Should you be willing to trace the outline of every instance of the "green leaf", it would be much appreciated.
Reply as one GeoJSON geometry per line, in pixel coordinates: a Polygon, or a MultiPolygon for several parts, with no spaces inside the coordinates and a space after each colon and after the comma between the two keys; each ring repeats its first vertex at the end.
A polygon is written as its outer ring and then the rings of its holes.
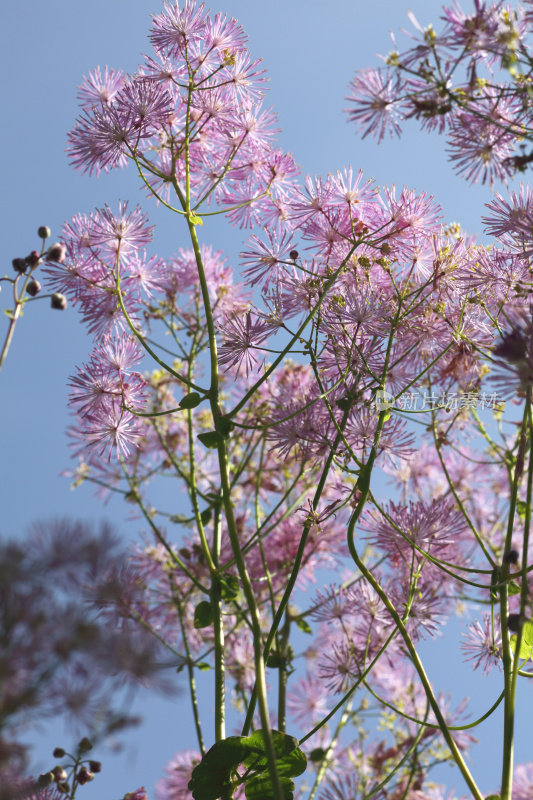
{"type": "Polygon", "coordinates": [[[309,624],[304,618],[301,617],[296,620],[297,627],[302,631],[307,634],[311,634],[312,630],[309,624]]]}
{"type": "MultiPolygon", "coordinates": [[[[528,659],[533,660],[533,618],[524,623],[522,630],[522,637],[520,645],[519,656],[520,659],[528,659]]],[[[516,650],[517,635],[510,636],[510,646],[514,654],[516,650]]]]}
{"type": "Polygon", "coordinates": [[[179,406],[184,409],[193,409],[201,403],[202,399],[201,395],[196,392],[192,392],[182,397],[179,403],[179,406]]]}
{"type": "Polygon", "coordinates": [[[513,595],[520,594],[521,590],[519,586],[513,581],[511,581],[508,585],[508,593],[509,595],[513,595]]]}
{"type": "MultiPolygon", "coordinates": [[[[268,774],[263,773],[249,779],[245,785],[245,793],[247,800],[275,800],[275,796],[272,781],[268,774]]],[[[284,800],[293,800],[294,796],[294,790],[295,786],[293,781],[289,778],[280,776],[280,783],[284,800]]]]}
{"type": "MultiPolygon", "coordinates": [[[[273,784],[269,774],[264,736],[262,731],[255,731],[248,737],[234,736],[216,743],[204,756],[200,764],[194,768],[188,787],[192,794],[194,800],[217,800],[231,788],[233,774],[239,765],[243,764],[246,769],[253,772],[245,782],[245,791],[247,800],[274,800],[273,784]]],[[[296,738],[277,731],[272,731],[272,736],[279,774],[284,800],[293,800],[294,782],[290,779],[300,774],[306,769],[306,757],[300,749],[296,738]]]]}
{"type": "Polygon", "coordinates": [[[202,671],[206,671],[211,669],[211,665],[205,662],[200,662],[196,664],[196,667],[202,671]]]}
{"type": "MultiPolygon", "coordinates": [[[[306,769],[306,755],[298,748],[298,739],[272,729],[272,739],[280,775],[285,775],[291,777],[301,774],[306,769]]],[[[266,769],[268,764],[266,753],[266,746],[264,742],[264,735],[262,730],[258,730],[242,741],[250,748],[250,754],[245,760],[245,764],[248,768],[261,769],[266,769]]]]}
{"type": "Polygon", "coordinates": [[[188,785],[194,800],[216,800],[231,787],[231,772],[243,761],[246,754],[246,747],[242,745],[243,737],[233,736],[218,742],[204,755],[201,762],[193,769],[191,779],[188,785]]]}
{"type": "Polygon", "coordinates": [[[217,431],[209,431],[209,432],[198,434],[198,437],[197,437],[204,446],[209,449],[216,449],[222,441],[221,436],[217,431]]]}
{"type": "Polygon", "coordinates": [[[213,624],[213,609],[211,603],[208,601],[201,601],[196,607],[194,613],[194,628],[198,629],[208,627],[213,624]]]}
{"type": "Polygon", "coordinates": [[[226,602],[234,600],[237,596],[239,591],[239,581],[237,577],[230,575],[226,576],[220,576],[221,592],[222,597],[226,602]]]}

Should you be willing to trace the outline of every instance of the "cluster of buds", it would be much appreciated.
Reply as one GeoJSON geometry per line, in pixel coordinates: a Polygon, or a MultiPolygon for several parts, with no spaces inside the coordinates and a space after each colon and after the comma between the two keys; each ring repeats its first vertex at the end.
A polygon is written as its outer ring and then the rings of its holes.
{"type": "Polygon", "coordinates": [[[62,759],[67,756],[73,760],[70,764],[62,765],[57,764],[50,770],[40,775],[38,779],[38,785],[43,788],[55,784],[58,791],[62,794],[73,796],[77,786],[85,785],[94,779],[96,773],[101,772],[102,766],[100,762],[91,759],[87,761],[82,757],[94,747],[89,738],[85,737],[79,743],[77,749],[77,756],[73,756],[60,747],[56,747],[53,752],[53,758],[62,759]]]}
{"type": "MultiPolygon", "coordinates": [[[[54,243],[46,248],[46,241],[51,237],[51,229],[47,226],[39,226],[37,234],[42,241],[41,251],[33,250],[25,257],[17,257],[12,260],[12,266],[18,277],[14,281],[15,283],[20,276],[25,276],[26,280],[24,289],[26,294],[33,298],[41,292],[42,287],[40,282],[33,277],[33,273],[42,262],[43,256],[49,261],[60,263],[64,261],[66,254],[65,246],[59,243],[54,243]]],[[[64,310],[67,306],[67,302],[65,296],[59,293],[55,293],[50,296],[52,309],[64,310]]]]}

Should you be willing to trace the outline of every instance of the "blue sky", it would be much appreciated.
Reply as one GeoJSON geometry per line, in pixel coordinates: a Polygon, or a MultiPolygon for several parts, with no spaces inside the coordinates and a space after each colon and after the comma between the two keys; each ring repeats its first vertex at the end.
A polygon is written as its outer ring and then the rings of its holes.
{"type": "MultiPolygon", "coordinates": [[[[93,0],[89,2],[54,0],[45,3],[29,0],[23,5],[10,4],[4,9],[1,35],[4,123],[0,130],[3,186],[0,220],[5,250],[5,270],[11,271],[10,260],[38,246],[37,226],[48,224],[57,238],[63,221],[74,214],[125,198],[145,205],[157,226],[153,250],[165,258],[185,244],[183,233],[174,220],[145,200],[132,170],[123,170],[92,180],[71,170],[64,152],[66,133],[77,115],[76,88],[84,74],[99,64],[134,70],[149,46],[147,39],[150,15],[161,12],[158,0],[93,0]]],[[[270,77],[270,99],[282,125],[281,145],[293,154],[305,173],[325,174],[351,164],[382,185],[407,185],[436,196],[448,221],[460,221],[468,232],[481,231],[480,219],[490,195],[488,188],[467,186],[449,167],[441,138],[419,134],[415,124],[407,125],[404,137],[378,146],[372,139],[361,141],[343,116],[344,94],[355,69],[377,64],[376,53],[386,54],[391,48],[388,29],[410,28],[403,0],[334,0],[270,0],[228,0],[213,8],[237,17],[248,32],[252,55],[262,58],[270,77]]],[[[89,342],[74,311],[52,312],[45,301],[28,306],[0,379],[1,536],[20,537],[32,520],[68,515],[86,519],[107,518],[115,522],[126,538],[134,540],[139,529],[125,520],[128,512],[119,502],[103,508],[93,497],[89,486],[72,493],[68,480],[58,474],[70,464],[66,435],[66,383],[76,364],[87,358],[89,342]]],[[[171,704],[161,699],[144,699],[142,709],[148,720],[146,731],[129,735],[125,754],[110,761],[103,752],[105,776],[84,789],[79,797],[88,800],[102,796],[114,800],[143,784],[150,790],[172,753],[187,745],[186,697],[171,704]]],[[[204,240],[225,251],[234,267],[244,236],[217,219],[202,228],[204,240]]],[[[470,679],[470,670],[436,655],[429,655],[433,678],[438,682],[452,673],[474,695],[479,684],[470,679]]],[[[496,742],[476,756],[475,774],[486,773],[486,791],[497,786],[496,742]]],[[[438,0],[410,0],[409,6],[421,23],[438,22],[441,4],[438,0]]],[[[38,767],[45,768],[44,752],[63,742],[54,739],[47,721],[36,735],[38,767]]],[[[496,691],[494,683],[473,702],[481,714],[487,701],[496,691]]],[[[8,305],[5,288],[0,298],[2,308],[8,305]]],[[[481,729],[481,736],[490,739],[489,729],[481,729]]]]}

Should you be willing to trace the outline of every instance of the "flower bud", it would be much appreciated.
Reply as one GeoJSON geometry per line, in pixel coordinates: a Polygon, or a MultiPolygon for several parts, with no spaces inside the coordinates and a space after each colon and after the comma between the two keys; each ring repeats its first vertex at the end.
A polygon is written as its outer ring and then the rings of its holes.
{"type": "Polygon", "coordinates": [[[46,772],[48,773],[43,773],[39,775],[37,783],[41,787],[45,787],[50,785],[55,779],[54,773],[50,772],[46,772]]]}
{"type": "Polygon", "coordinates": [[[316,763],[322,761],[326,756],[326,751],[322,748],[319,747],[312,750],[310,754],[310,758],[312,762],[316,763]]]}
{"type": "Polygon", "coordinates": [[[79,784],[83,785],[94,779],[94,774],[86,766],[82,766],[78,772],[76,776],[79,784]]]}
{"type": "Polygon", "coordinates": [[[519,558],[519,554],[517,550],[511,549],[505,553],[504,558],[504,562],[511,565],[516,565],[519,558]]]}
{"type": "Polygon", "coordinates": [[[507,619],[507,625],[509,630],[515,633],[519,632],[522,625],[522,615],[514,613],[516,614],[510,614],[507,619]]]}
{"type": "Polygon", "coordinates": [[[66,770],[59,765],[53,768],[52,773],[54,775],[54,779],[58,784],[66,781],[68,776],[66,770]]]}
{"type": "Polygon", "coordinates": [[[93,747],[93,745],[91,741],[86,737],[85,737],[80,740],[80,741],[78,745],[78,750],[81,754],[82,753],[90,751],[93,747]]]}
{"type": "Polygon", "coordinates": [[[53,757],[56,758],[62,758],[66,755],[66,751],[62,748],[58,747],[56,747],[53,752],[53,757]]]}
{"type": "Polygon", "coordinates": [[[59,243],[53,243],[48,249],[46,256],[47,260],[54,261],[60,263],[64,263],[66,256],[66,247],[59,243]]]}
{"type": "Polygon", "coordinates": [[[59,293],[54,293],[51,297],[51,306],[53,309],[64,310],[67,308],[67,300],[65,296],[59,293]]]}
{"type": "MultiPolygon", "coordinates": [[[[42,289],[40,282],[36,280],[31,280],[27,285],[26,290],[27,294],[33,297],[37,295],[42,289]]],[[[62,757],[61,755],[57,757],[62,757]]]]}
{"type": "Polygon", "coordinates": [[[26,270],[27,264],[25,259],[23,258],[13,258],[12,263],[13,269],[17,272],[22,273],[26,270]]]}
{"type": "Polygon", "coordinates": [[[102,766],[101,762],[97,761],[91,761],[93,760],[89,761],[89,768],[93,773],[97,773],[101,772],[102,768],[102,766]]]}
{"type": "Polygon", "coordinates": [[[294,249],[290,251],[289,256],[292,260],[296,260],[298,258],[299,254],[297,250],[294,249]]]}
{"type": "Polygon", "coordinates": [[[37,233],[40,238],[45,239],[49,238],[51,235],[51,231],[49,227],[47,226],[40,226],[37,233]]]}
{"type": "Polygon", "coordinates": [[[34,249],[26,258],[25,260],[28,266],[33,269],[39,265],[42,261],[39,253],[34,249]]]}

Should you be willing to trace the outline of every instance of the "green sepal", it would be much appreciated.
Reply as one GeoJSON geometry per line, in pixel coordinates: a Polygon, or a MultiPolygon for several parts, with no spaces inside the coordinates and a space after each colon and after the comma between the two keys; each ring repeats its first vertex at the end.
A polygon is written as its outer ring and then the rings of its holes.
{"type": "Polygon", "coordinates": [[[211,626],[213,623],[213,608],[210,602],[205,600],[200,602],[196,607],[194,613],[194,628],[199,629],[211,626]]]}
{"type": "Polygon", "coordinates": [[[271,651],[268,656],[266,662],[266,666],[269,668],[275,668],[273,669],[279,668],[284,665],[285,661],[286,661],[284,657],[280,655],[277,651],[271,651]]]}
{"type": "Polygon", "coordinates": [[[311,634],[312,632],[311,626],[309,624],[304,618],[301,617],[296,619],[296,623],[298,628],[303,632],[307,634],[311,634]]]}
{"type": "Polygon", "coordinates": [[[517,500],[516,503],[516,508],[517,512],[522,520],[525,520],[526,512],[527,508],[527,504],[526,502],[521,500],[517,500]]]}
{"type": "Polygon", "coordinates": [[[210,431],[204,433],[198,434],[198,437],[197,437],[204,446],[209,449],[215,449],[221,444],[222,438],[220,434],[216,431],[210,431]]]}
{"type": "Polygon", "coordinates": [[[196,392],[191,392],[186,395],[180,400],[179,405],[182,409],[192,409],[198,406],[201,402],[202,398],[200,394],[196,392]]]}
{"type": "Polygon", "coordinates": [[[493,570],[491,575],[490,594],[492,602],[497,602],[499,598],[500,587],[497,585],[501,583],[500,572],[500,568],[496,565],[493,570]]]}
{"type": "Polygon", "coordinates": [[[340,397],[336,402],[337,407],[344,412],[349,410],[353,404],[353,400],[349,397],[340,397]]]}
{"type": "Polygon", "coordinates": [[[209,507],[202,511],[200,515],[201,521],[203,525],[207,525],[210,521],[212,516],[212,509],[209,507]]]}
{"type": "Polygon", "coordinates": [[[238,596],[239,590],[239,581],[237,577],[231,575],[219,577],[222,598],[227,602],[234,600],[238,596]]]}
{"type": "Polygon", "coordinates": [[[372,469],[370,464],[366,464],[361,467],[357,481],[356,488],[364,494],[369,488],[370,484],[370,478],[372,469]]]}
{"type": "MultiPolygon", "coordinates": [[[[524,660],[528,659],[533,660],[533,619],[529,619],[523,624],[522,631],[522,635],[519,653],[519,658],[524,660]]],[[[516,647],[517,635],[512,635],[510,638],[510,646],[514,654],[515,653],[516,647]]]]}
{"type": "Polygon", "coordinates": [[[235,426],[231,419],[227,417],[219,417],[216,421],[216,429],[220,435],[224,438],[228,438],[231,432],[234,430],[235,426]]]}

